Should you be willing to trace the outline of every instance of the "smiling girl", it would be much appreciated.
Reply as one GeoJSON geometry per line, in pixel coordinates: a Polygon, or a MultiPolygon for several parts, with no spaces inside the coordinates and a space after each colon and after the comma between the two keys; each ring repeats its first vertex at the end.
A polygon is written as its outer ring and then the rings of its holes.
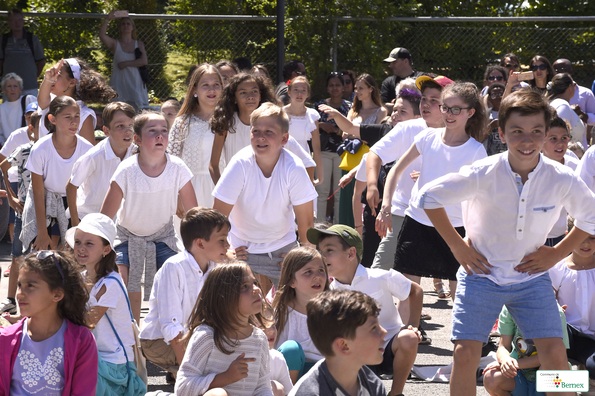
{"type": "Polygon", "coordinates": [[[33,250],[44,250],[50,246],[55,249],[58,244],[60,237],[63,239],[69,224],[65,211],[68,206],[66,198],[66,187],[75,162],[79,158],[93,147],[89,142],[77,134],[80,122],[80,109],[75,100],[67,96],[58,96],[51,101],[46,115],[40,124],[44,124],[50,134],[41,139],[32,147],[26,168],[31,171],[31,187],[28,192],[22,220],[23,229],[21,235],[24,252],[28,249],[33,240],[33,250]]]}
{"type": "Polygon", "coordinates": [[[192,174],[182,160],[165,152],[168,142],[168,124],[164,114],[151,111],[144,111],[134,119],[134,142],[139,148],[139,153],[121,162],[112,179],[100,212],[113,219],[118,212],[117,225],[117,236],[114,243],[117,256],[117,263],[124,281],[127,285],[134,317],[139,323],[141,305],[140,282],[145,268],[145,296],[148,300],[155,273],[167,259],[177,253],[176,239],[172,218],[178,208],[178,196],[184,212],[197,205],[194,189],[191,182],[192,174]]]}

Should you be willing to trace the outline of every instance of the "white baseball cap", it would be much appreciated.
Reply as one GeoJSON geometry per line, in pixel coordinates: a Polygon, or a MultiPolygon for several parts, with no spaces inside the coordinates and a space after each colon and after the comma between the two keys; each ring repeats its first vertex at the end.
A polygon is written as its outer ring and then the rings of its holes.
{"type": "Polygon", "coordinates": [[[93,213],[85,216],[81,221],[78,226],[70,228],[65,235],[66,242],[74,249],[74,239],[76,230],[79,229],[84,232],[99,236],[108,241],[112,249],[114,249],[113,243],[116,236],[116,227],[112,219],[105,215],[100,213],[93,213]]]}

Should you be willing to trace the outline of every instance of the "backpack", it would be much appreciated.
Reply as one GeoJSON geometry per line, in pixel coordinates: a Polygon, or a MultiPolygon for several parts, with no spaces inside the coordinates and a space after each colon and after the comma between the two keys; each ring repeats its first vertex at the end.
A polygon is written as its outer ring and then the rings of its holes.
{"type": "MultiPolygon", "coordinates": [[[[33,34],[25,29],[23,29],[24,38],[26,39],[29,47],[30,48],[34,58],[34,60],[36,59],[34,47],[33,42],[33,34]]],[[[5,57],[5,51],[8,41],[9,38],[12,37],[12,32],[9,32],[2,35],[2,41],[1,43],[2,53],[5,57]]],[[[4,72],[2,69],[2,74],[3,76],[4,72]]]]}

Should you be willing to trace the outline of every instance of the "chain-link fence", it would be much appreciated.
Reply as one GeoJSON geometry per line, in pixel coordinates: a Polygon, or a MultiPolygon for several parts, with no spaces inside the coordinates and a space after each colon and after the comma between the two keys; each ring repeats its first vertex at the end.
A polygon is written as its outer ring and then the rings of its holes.
{"type": "MultiPolygon", "coordinates": [[[[384,77],[382,61],[393,47],[401,46],[410,50],[416,70],[446,75],[453,79],[472,81],[481,86],[486,65],[497,63],[506,52],[515,52],[525,67],[535,54],[543,55],[552,62],[559,58],[568,58],[573,64],[574,78],[581,85],[590,87],[595,76],[595,27],[578,27],[574,22],[529,22],[521,17],[512,22],[502,23],[500,18],[487,18],[481,22],[470,22],[463,18],[456,22],[440,23],[430,20],[357,20],[342,18],[312,19],[302,17],[286,20],[289,26],[301,18],[303,34],[299,41],[288,33],[285,44],[293,53],[287,57],[303,59],[313,86],[313,100],[326,95],[325,78],[330,70],[352,69],[359,73],[368,72],[381,82],[384,77]]],[[[185,81],[189,68],[196,63],[248,57],[254,63],[264,63],[276,82],[276,36],[275,19],[271,17],[229,16],[220,17],[210,16],[141,15],[134,17],[138,39],[144,42],[147,51],[151,81],[148,88],[152,97],[162,100],[170,96],[181,98],[186,90],[185,81]]],[[[49,65],[63,57],[80,56],[109,78],[112,66],[112,53],[99,41],[98,34],[104,15],[93,14],[85,17],[55,14],[26,14],[26,26],[39,37],[45,49],[49,65]]],[[[118,38],[118,25],[116,21],[109,24],[108,35],[118,38]]],[[[7,31],[6,19],[0,19],[0,32],[7,31]]]]}

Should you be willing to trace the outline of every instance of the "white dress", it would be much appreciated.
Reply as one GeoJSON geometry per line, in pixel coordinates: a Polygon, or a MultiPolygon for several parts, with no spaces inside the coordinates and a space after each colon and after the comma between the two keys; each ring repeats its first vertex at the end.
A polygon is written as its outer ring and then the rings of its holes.
{"type": "MultiPolygon", "coordinates": [[[[197,200],[199,206],[212,207],[214,201],[212,193],[215,186],[209,172],[209,166],[214,139],[215,136],[207,122],[194,115],[189,117],[184,116],[176,118],[170,132],[168,149],[171,154],[180,157],[190,169],[193,175],[192,182],[195,192],[197,200]]],[[[224,169],[223,157],[220,162],[220,169],[224,169]]]]}
{"type": "MultiPolygon", "coordinates": [[[[117,101],[122,101],[133,105],[136,109],[140,109],[148,107],[148,98],[147,89],[141,78],[137,67],[127,67],[121,70],[118,66],[119,62],[130,61],[135,61],[135,53],[127,53],[122,50],[119,40],[117,40],[117,45],[113,60],[113,66],[110,84],[118,94],[117,101]]],[[[138,48],[138,41],[135,41],[135,48],[138,48]]]]}
{"type": "Polygon", "coordinates": [[[289,116],[290,121],[289,132],[290,136],[297,140],[301,147],[305,149],[307,152],[311,152],[307,142],[312,139],[312,133],[316,128],[316,122],[320,117],[317,111],[313,109],[307,108],[306,114],[303,116],[289,116]]]}

